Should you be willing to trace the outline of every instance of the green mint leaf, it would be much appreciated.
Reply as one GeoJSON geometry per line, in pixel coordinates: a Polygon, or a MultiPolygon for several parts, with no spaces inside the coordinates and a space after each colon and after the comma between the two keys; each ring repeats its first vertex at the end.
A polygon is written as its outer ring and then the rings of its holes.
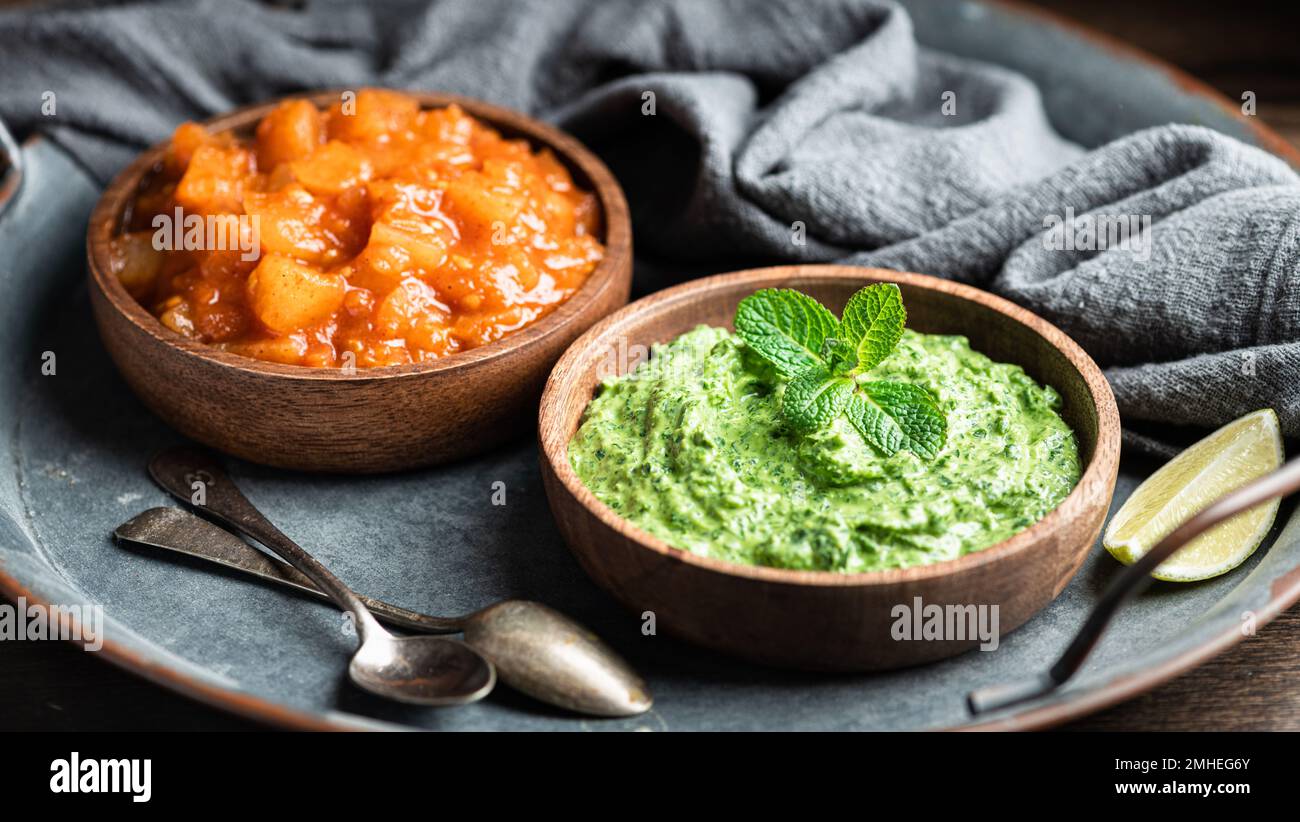
{"type": "Polygon", "coordinates": [[[946,418],[931,394],[920,386],[889,381],[873,381],[860,385],[861,391],[854,392],[845,405],[845,412],[850,422],[866,440],[890,457],[900,450],[908,450],[925,460],[934,459],[945,444],[947,433],[946,418]]]}
{"type": "Polygon", "coordinates": [[[830,372],[837,376],[846,376],[852,373],[857,365],[857,356],[850,346],[841,340],[827,337],[824,342],[820,354],[830,372]]]}
{"type": "Polygon", "coordinates": [[[814,367],[824,368],[821,352],[826,338],[836,336],[840,324],[833,313],[809,296],[790,289],[762,289],[743,299],[738,305],[735,320],[736,332],[747,345],[776,368],[782,376],[791,379],[814,367]]]}
{"type": "Polygon", "coordinates": [[[841,323],[841,338],[852,347],[857,359],[857,372],[865,372],[876,366],[892,352],[901,337],[906,319],[906,312],[898,286],[891,283],[880,283],[863,287],[851,297],[845,307],[841,323]]]}
{"type": "Polygon", "coordinates": [[[763,289],[743,299],[737,307],[734,328],[747,347],[772,365],[787,382],[782,402],[782,415],[797,431],[808,432],[825,427],[843,414],[868,442],[889,456],[906,449],[924,459],[934,459],[947,441],[946,418],[931,393],[916,385],[886,381],[857,382],[853,377],[875,367],[893,351],[902,336],[906,315],[899,287],[894,284],[875,284],[860,290],[849,299],[841,321],[813,298],[790,289],[763,289]]]}
{"type": "Polygon", "coordinates": [[[854,391],[853,379],[835,375],[819,365],[793,378],[786,387],[781,409],[784,417],[796,429],[806,432],[824,427],[841,415],[854,391]]]}

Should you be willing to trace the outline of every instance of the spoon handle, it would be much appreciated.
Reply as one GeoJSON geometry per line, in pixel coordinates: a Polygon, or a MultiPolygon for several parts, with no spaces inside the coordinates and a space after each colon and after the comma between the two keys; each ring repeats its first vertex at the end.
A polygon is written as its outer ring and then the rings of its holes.
{"type": "Polygon", "coordinates": [[[978,689],[968,695],[968,708],[972,714],[986,713],[1043,696],[1059,687],[1080,669],[1116,612],[1152,581],[1151,573],[1165,560],[1186,544],[1210,529],[1235,516],[1270,500],[1300,491],[1300,459],[1294,459],[1278,469],[1218,499],[1182,524],[1113,580],[1074,639],[1051,668],[1034,679],[978,689]]]}
{"type": "Polygon", "coordinates": [[[272,524],[242,493],[214,458],[204,452],[182,447],[169,449],[159,453],[149,463],[149,473],[161,487],[180,500],[203,510],[213,517],[265,545],[312,581],[355,620],[359,636],[363,642],[371,635],[384,636],[388,635],[354,593],[312,556],[272,524]]]}
{"type": "MultiPolygon", "coordinates": [[[[327,600],[328,596],[309,578],[285,563],[268,555],[226,530],[186,511],[168,507],[156,507],[143,512],[115,528],[114,535],[119,542],[163,549],[210,562],[327,600]]],[[[385,623],[421,633],[450,634],[464,631],[464,619],[436,617],[414,611],[357,593],[357,597],[376,618],[385,623]]]]}

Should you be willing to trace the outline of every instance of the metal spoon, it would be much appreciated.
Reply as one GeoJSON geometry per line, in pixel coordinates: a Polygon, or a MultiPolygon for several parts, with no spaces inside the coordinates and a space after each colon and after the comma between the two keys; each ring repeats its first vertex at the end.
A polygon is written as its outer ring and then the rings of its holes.
{"type": "MultiPolygon", "coordinates": [[[[647,686],[625,661],[590,631],[549,607],[535,602],[515,600],[501,601],[469,615],[453,618],[430,616],[358,594],[359,598],[376,617],[389,624],[427,634],[465,633],[465,641],[493,662],[500,678],[514,688],[543,702],[577,712],[597,716],[630,716],[646,712],[654,702],[647,686]]],[[[148,510],[116,529],[118,539],[183,553],[319,596],[325,596],[311,580],[222,529],[188,513],[169,507],[148,510]]],[[[190,501],[188,488],[183,500],[190,501]]]]}
{"type": "Polygon", "coordinates": [[[270,523],[241,493],[213,458],[185,449],[172,449],[156,456],[149,465],[150,474],[169,492],[202,507],[210,515],[264,544],[300,571],[354,619],[361,643],[349,666],[349,675],[355,684],[375,694],[404,702],[425,705],[452,705],[476,701],[491,691],[497,678],[492,664],[471,647],[455,640],[434,636],[396,637],[385,631],[353,592],[309,554],[270,523]]]}

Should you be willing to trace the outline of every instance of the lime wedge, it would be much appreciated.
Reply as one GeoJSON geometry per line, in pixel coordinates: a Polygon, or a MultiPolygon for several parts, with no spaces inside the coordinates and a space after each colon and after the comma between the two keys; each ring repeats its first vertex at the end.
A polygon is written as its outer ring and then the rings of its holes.
{"type": "MultiPolygon", "coordinates": [[[[1120,563],[1132,564],[1183,522],[1223,495],[1282,466],[1284,451],[1278,417],[1271,408],[1249,414],[1223,427],[1179,454],[1140,485],[1113,517],[1103,537],[1103,545],[1120,563]]],[[[1152,576],[1165,581],[1189,582],[1212,578],[1236,568],[1254,552],[1270,530],[1279,507],[1278,499],[1239,514],[1195,539],[1158,566],[1152,576]]]]}

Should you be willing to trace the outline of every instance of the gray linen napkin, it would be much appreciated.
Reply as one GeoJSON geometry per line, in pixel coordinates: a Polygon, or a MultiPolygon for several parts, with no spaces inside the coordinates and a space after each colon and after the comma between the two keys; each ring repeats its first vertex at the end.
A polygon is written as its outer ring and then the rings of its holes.
{"type": "Polygon", "coordinates": [[[1178,425],[1213,426],[1265,405],[1276,408],[1290,437],[1300,432],[1300,178],[1280,159],[1204,128],[1176,125],[1147,130],[1087,152],[1053,133],[1034,85],[1016,73],[920,48],[901,7],[873,0],[725,0],[456,0],[358,5],[310,1],[302,10],[280,10],[242,0],[200,2],[0,13],[0,116],[20,131],[46,131],[104,182],[141,147],[166,138],[178,122],[294,90],[370,84],[465,93],[548,117],[578,135],[606,159],[624,184],[633,208],[641,288],[661,287],[687,272],[716,271],[760,261],[847,261],[937,274],[991,289],[1039,313],[1075,337],[1107,370],[1133,443],[1159,451],[1178,425]]]}

